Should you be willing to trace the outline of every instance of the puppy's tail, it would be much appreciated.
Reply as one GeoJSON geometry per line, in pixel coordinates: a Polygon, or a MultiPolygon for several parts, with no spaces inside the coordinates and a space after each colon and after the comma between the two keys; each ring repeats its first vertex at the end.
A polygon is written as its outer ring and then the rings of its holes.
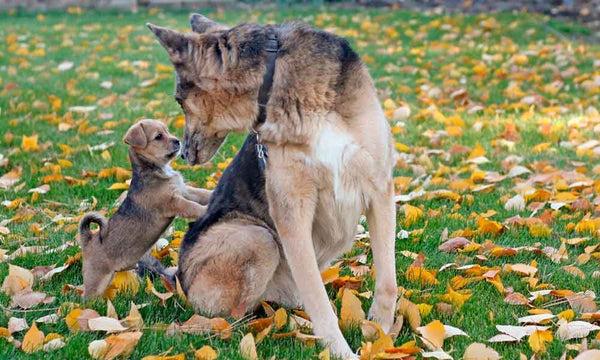
{"type": "Polygon", "coordinates": [[[137,273],[139,277],[143,279],[148,274],[152,280],[159,275],[163,280],[163,282],[166,282],[165,286],[172,288],[168,290],[172,290],[176,288],[175,272],[176,268],[165,268],[160,261],[153,256],[149,253],[146,253],[138,263],[137,266],[137,273]]]}
{"type": "Polygon", "coordinates": [[[93,234],[90,227],[91,223],[96,223],[99,227],[99,235],[101,240],[106,237],[108,228],[108,221],[105,216],[99,213],[95,212],[89,212],[83,216],[79,223],[79,242],[82,247],[88,244],[93,238],[93,234]]]}

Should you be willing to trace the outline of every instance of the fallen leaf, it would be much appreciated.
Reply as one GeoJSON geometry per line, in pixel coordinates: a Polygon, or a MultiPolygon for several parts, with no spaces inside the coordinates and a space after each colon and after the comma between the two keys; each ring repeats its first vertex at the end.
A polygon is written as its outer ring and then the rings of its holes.
{"type": "Polygon", "coordinates": [[[489,347],[481,343],[473,343],[467,347],[463,356],[463,360],[498,360],[502,357],[496,351],[489,347]]]}
{"type": "Polygon", "coordinates": [[[421,326],[421,318],[419,309],[416,304],[412,303],[407,298],[401,297],[397,304],[397,311],[398,315],[403,316],[404,319],[407,319],[412,330],[415,331],[421,326]]]}
{"type": "Polygon", "coordinates": [[[29,354],[36,352],[42,349],[44,341],[44,333],[40,331],[35,323],[34,323],[24,336],[21,348],[23,351],[29,354]]]}
{"type": "Polygon", "coordinates": [[[12,304],[19,307],[23,309],[29,309],[38,305],[42,303],[46,298],[46,294],[41,292],[29,291],[24,291],[20,293],[15,295],[11,299],[12,304]]]}
{"type": "Polygon", "coordinates": [[[568,322],[565,320],[561,320],[559,323],[559,327],[556,333],[557,338],[563,341],[567,341],[573,339],[577,339],[587,337],[591,332],[600,330],[600,326],[599,326],[582,321],[576,321],[568,322]]]}
{"type": "Polygon", "coordinates": [[[11,334],[22,331],[29,328],[29,326],[24,318],[19,318],[11,317],[8,322],[8,326],[7,327],[10,334],[11,334]]]}
{"type": "Polygon", "coordinates": [[[205,345],[200,348],[201,349],[195,350],[194,355],[195,360],[215,360],[219,357],[218,356],[217,352],[211,347],[207,345],[205,345]]]}
{"type": "Polygon", "coordinates": [[[543,331],[537,330],[532,334],[530,336],[528,342],[532,350],[537,354],[546,352],[546,343],[552,341],[553,339],[552,333],[549,331],[543,331]]]}
{"type": "Polygon", "coordinates": [[[102,358],[106,360],[111,360],[117,357],[127,358],[133,351],[139,340],[142,336],[142,332],[126,332],[115,335],[111,335],[105,340],[108,346],[108,350],[102,358]]]}
{"type": "Polygon", "coordinates": [[[352,324],[360,323],[367,318],[362,308],[362,305],[359,299],[353,293],[351,289],[344,288],[343,290],[341,303],[340,318],[342,328],[346,328],[352,324]]]}
{"type": "Polygon", "coordinates": [[[239,346],[240,350],[240,354],[244,359],[249,360],[254,360],[258,359],[254,338],[252,334],[249,333],[244,336],[240,342],[239,346]]]}
{"type": "Polygon", "coordinates": [[[127,328],[123,327],[119,321],[113,318],[108,317],[104,317],[100,317],[92,318],[88,320],[88,326],[91,331],[104,331],[108,333],[117,332],[121,332],[127,330],[127,328]]]}
{"type": "Polygon", "coordinates": [[[445,336],[446,331],[444,325],[438,320],[430,322],[427,326],[417,328],[417,332],[423,337],[425,345],[432,350],[437,350],[442,348],[444,342],[445,336]]]}

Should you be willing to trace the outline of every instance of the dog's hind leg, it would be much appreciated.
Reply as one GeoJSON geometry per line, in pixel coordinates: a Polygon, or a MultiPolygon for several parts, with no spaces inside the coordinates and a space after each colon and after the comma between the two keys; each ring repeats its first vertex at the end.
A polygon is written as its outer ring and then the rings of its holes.
{"type": "Polygon", "coordinates": [[[395,307],[397,295],[397,288],[395,268],[395,221],[396,217],[395,204],[393,198],[393,183],[390,181],[385,191],[377,193],[372,198],[366,215],[368,222],[376,277],[375,280],[375,289],[374,300],[368,315],[379,324],[385,332],[389,331],[393,324],[395,307]]]}
{"type": "Polygon", "coordinates": [[[241,221],[233,220],[216,225],[206,232],[196,243],[186,256],[186,261],[181,262],[180,275],[187,289],[186,294],[188,299],[200,312],[212,315],[230,315],[239,316],[253,310],[259,303],[279,263],[280,253],[277,244],[269,231],[262,227],[245,223],[241,221]]]}

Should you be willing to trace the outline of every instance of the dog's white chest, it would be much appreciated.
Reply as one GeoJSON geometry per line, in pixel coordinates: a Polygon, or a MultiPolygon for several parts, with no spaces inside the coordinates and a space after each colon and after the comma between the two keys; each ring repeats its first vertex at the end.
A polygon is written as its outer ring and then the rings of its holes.
{"type": "Polygon", "coordinates": [[[313,159],[329,170],[333,181],[333,189],[337,199],[345,196],[344,192],[344,176],[349,172],[354,171],[349,166],[349,161],[354,155],[359,148],[352,135],[342,131],[329,124],[325,123],[321,128],[316,138],[315,144],[313,148],[313,159]]]}
{"type": "Polygon", "coordinates": [[[317,237],[322,239],[315,239],[315,246],[320,260],[328,260],[341,247],[345,248],[351,241],[355,232],[358,219],[365,205],[365,195],[363,187],[363,175],[360,166],[362,155],[362,149],[353,136],[342,127],[338,127],[329,123],[324,123],[319,130],[312,147],[312,154],[311,161],[321,169],[326,171],[319,171],[320,176],[325,176],[319,196],[314,226],[318,233],[317,237]]]}

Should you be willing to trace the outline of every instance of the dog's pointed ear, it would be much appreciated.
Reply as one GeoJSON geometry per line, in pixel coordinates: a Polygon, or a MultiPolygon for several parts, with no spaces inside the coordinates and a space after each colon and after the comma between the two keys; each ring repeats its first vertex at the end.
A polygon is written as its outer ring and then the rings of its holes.
{"type": "Polygon", "coordinates": [[[147,137],[144,130],[142,123],[138,121],[138,123],[134,125],[129,129],[125,135],[123,140],[125,144],[132,146],[132,147],[145,148],[147,144],[147,137]]]}
{"type": "Polygon", "coordinates": [[[191,46],[189,38],[184,34],[168,28],[157,26],[147,22],[147,27],[152,31],[161,44],[168,52],[172,61],[174,62],[182,59],[185,54],[188,54],[189,47],[191,46]]]}
{"type": "Polygon", "coordinates": [[[227,26],[223,25],[212,20],[208,18],[203,15],[196,13],[192,13],[189,18],[191,27],[194,32],[200,34],[207,32],[222,30],[227,30],[228,28],[227,26]]]}

